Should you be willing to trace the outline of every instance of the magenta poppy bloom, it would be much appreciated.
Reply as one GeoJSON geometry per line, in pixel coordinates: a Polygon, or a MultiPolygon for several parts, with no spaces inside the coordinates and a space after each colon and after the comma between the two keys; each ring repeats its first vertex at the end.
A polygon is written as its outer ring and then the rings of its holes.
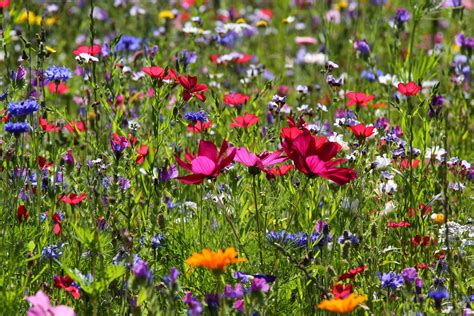
{"type": "Polygon", "coordinates": [[[223,170],[226,167],[234,160],[235,154],[235,147],[228,154],[229,145],[228,141],[224,140],[219,151],[217,149],[214,143],[205,140],[201,140],[199,146],[198,153],[196,156],[188,152],[186,154],[186,161],[181,160],[178,156],[174,156],[179,166],[193,173],[190,175],[176,178],[180,181],[187,184],[200,184],[207,178],[216,178],[223,170]]]}
{"type": "Polygon", "coordinates": [[[193,76],[186,76],[180,75],[182,76],[179,76],[178,80],[180,84],[184,89],[183,96],[184,101],[188,101],[194,96],[198,99],[203,102],[207,99],[206,98],[203,93],[207,91],[208,89],[207,85],[203,84],[198,84],[197,81],[197,77],[193,76]]]}

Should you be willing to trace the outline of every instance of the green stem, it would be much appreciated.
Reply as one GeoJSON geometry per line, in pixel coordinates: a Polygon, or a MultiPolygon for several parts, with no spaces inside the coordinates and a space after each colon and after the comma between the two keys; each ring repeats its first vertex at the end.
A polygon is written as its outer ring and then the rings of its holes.
{"type": "Polygon", "coordinates": [[[257,228],[258,241],[260,260],[260,265],[262,270],[263,270],[264,264],[263,255],[263,251],[261,233],[260,217],[259,212],[257,200],[256,183],[256,175],[253,175],[252,179],[253,181],[253,195],[254,199],[255,213],[257,228]]]}

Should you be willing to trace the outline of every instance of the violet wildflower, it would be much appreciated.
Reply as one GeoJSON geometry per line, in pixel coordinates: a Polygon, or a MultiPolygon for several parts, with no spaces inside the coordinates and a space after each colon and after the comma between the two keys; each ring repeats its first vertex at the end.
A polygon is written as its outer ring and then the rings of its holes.
{"type": "Polygon", "coordinates": [[[428,297],[434,299],[435,303],[435,307],[438,309],[441,309],[441,304],[443,299],[449,299],[450,297],[449,293],[445,287],[444,286],[440,286],[433,289],[428,292],[428,297]]]}
{"type": "Polygon", "coordinates": [[[405,9],[403,8],[398,8],[396,13],[395,20],[396,25],[400,27],[401,26],[408,22],[411,17],[410,13],[405,9]]]}
{"type": "Polygon", "coordinates": [[[266,279],[260,278],[254,278],[251,284],[251,292],[254,293],[259,293],[261,292],[266,293],[269,291],[270,287],[265,280],[266,279]]]}
{"type": "Polygon", "coordinates": [[[395,272],[388,272],[390,273],[385,273],[381,276],[378,272],[378,277],[381,283],[383,289],[384,288],[391,288],[394,292],[397,288],[402,286],[404,281],[402,275],[398,274],[395,272]]]}
{"type": "Polygon", "coordinates": [[[416,269],[412,267],[407,267],[409,268],[406,268],[401,271],[401,275],[406,283],[411,283],[413,282],[418,278],[418,274],[416,269]]]}
{"type": "Polygon", "coordinates": [[[150,280],[152,277],[152,273],[148,266],[147,262],[141,259],[140,259],[133,265],[132,270],[136,278],[144,280],[150,280]]]}
{"type": "Polygon", "coordinates": [[[45,72],[44,74],[47,80],[57,83],[61,82],[60,81],[64,82],[70,79],[72,75],[71,71],[66,67],[60,66],[50,66],[45,72]]]}
{"type": "Polygon", "coordinates": [[[415,281],[415,285],[416,291],[417,294],[421,294],[421,291],[424,285],[424,283],[422,279],[418,277],[417,277],[415,281]]]}
{"type": "Polygon", "coordinates": [[[128,190],[131,187],[131,183],[129,179],[121,177],[119,177],[118,182],[118,186],[124,191],[128,190]]]}
{"type": "Polygon", "coordinates": [[[200,315],[203,311],[203,308],[201,303],[196,297],[192,296],[192,291],[187,291],[183,300],[183,302],[188,305],[188,315],[192,316],[196,316],[200,315]]]}
{"type": "Polygon", "coordinates": [[[237,312],[242,313],[244,312],[245,305],[245,301],[243,299],[239,299],[234,302],[233,307],[237,312]]]}
{"type": "Polygon", "coordinates": [[[243,286],[239,283],[238,282],[235,286],[235,289],[233,289],[231,285],[228,284],[225,286],[223,296],[226,298],[236,299],[240,299],[243,298],[244,293],[243,286]]]}
{"type": "Polygon", "coordinates": [[[327,76],[326,81],[330,86],[335,87],[339,87],[343,85],[343,77],[337,78],[337,79],[332,75],[331,74],[327,76]]]}
{"type": "Polygon", "coordinates": [[[16,83],[21,81],[25,78],[26,74],[26,70],[21,64],[18,68],[17,72],[13,71],[11,73],[11,77],[12,81],[16,83]]]}
{"type": "Polygon", "coordinates": [[[354,49],[359,52],[362,56],[369,56],[371,51],[369,45],[365,39],[361,40],[356,40],[354,43],[354,49]]]}
{"type": "Polygon", "coordinates": [[[445,101],[443,96],[439,95],[436,95],[435,97],[434,95],[430,103],[429,108],[428,114],[430,118],[433,118],[438,117],[441,111],[445,101]]]}

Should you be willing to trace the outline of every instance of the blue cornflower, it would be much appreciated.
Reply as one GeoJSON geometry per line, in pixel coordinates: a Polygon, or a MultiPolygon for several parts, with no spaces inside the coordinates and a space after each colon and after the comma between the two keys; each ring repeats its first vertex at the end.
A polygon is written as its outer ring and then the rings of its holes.
{"type": "Polygon", "coordinates": [[[315,248],[320,247],[332,241],[332,236],[329,234],[320,234],[317,232],[313,232],[310,236],[310,240],[312,244],[313,244],[315,248]]]}
{"type": "Polygon", "coordinates": [[[141,39],[133,36],[123,35],[118,42],[115,47],[114,52],[118,52],[123,51],[131,52],[139,50],[141,47],[141,39]]]}
{"type": "Polygon", "coordinates": [[[353,245],[357,245],[359,244],[359,240],[357,236],[348,231],[344,231],[342,235],[338,238],[338,243],[343,244],[346,242],[350,242],[353,245]]]}
{"type": "Polygon", "coordinates": [[[207,122],[208,118],[206,113],[202,111],[198,111],[200,112],[188,112],[184,113],[184,118],[188,121],[194,123],[195,123],[198,121],[203,122],[207,122]]]}
{"type": "Polygon", "coordinates": [[[69,68],[61,66],[50,66],[45,72],[45,76],[49,81],[53,81],[57,83],[61,81],[65,82],[71,78],[72,74],[69,68]]]}
{"type": "Polygon", "coordinates": [[[197,59],[197,56],[195,52],[191,51],[184,50],[181,52],[181,56],[179,57],[179,61],[185,65],[187,66],[188,65],[192,63],[195,63],[197,59]]]}
{"type": "Polygon", "coordinates": [[[402,8],[398,8],[396,13],[395,20],[395,21],[397,25],[402,25],[407,22],[410,18],[411,16],[409,12],[406,9],[402,8]]]}
{"type": "Polygon", "coordinates": [[[7,108],[9,115],[19,117],[24,117],[33,113],[39,110],[39,106],[37,102],[36,101],[31,99],[26,99],[28,100],[23,100],[15,102],[11,102],[9,103],[7,108]]]}
{"type": "Polygon", "coordinates": [[[62,248],[62,244],[60,243],[61,244],[46,246],[42,251],[42,255],[47,259],[59,259],[60,257],[63,253],[62,248]]]}
{"type": "Polygon", "coordinates": [[[5,124],[4,129],[7,132],[12,133],[16,135],[20,135],[18,134],[29,132],[31,129],[30,125],[28,123],[22,122],[17,122],[15,123],[9,122],[5,124]]]}
{"type": "Polygon", "coordinates": [[[154,235],[151,241],[151,246],[155,251],[155,249],[165,247],[166,245],[165,243],[166,239],[163,235],[162,233],[157,234],[159,235],[154,235]]]}
{"type": "Polygon", "coordinates": [[[8,90],[4,91],[0,96],[0,101],[4,101],[8,96],[8,90]]]}
{"type": "Polygon", "coordinates": [[[399,286],[400,288],[403,284],[404,280],[402,276],[403,275],[398,274],[395,272],[388,272],[390,273],[385,273],[381,276],[378,272],[378,277],[381,283],[383,289],[384,288],[391,288],[394,292],[399,286]]]}
{"type": "Polygon", "coordinates": [[[449,299],[450,297],[450,295],[446,288],[444,286],[440,286],[433,289],[428,292],[428,297],[431,298],[435,300],[435,307],[438,309],[442,308],[441,307],[441,303],[443,299],[449,299]]]}

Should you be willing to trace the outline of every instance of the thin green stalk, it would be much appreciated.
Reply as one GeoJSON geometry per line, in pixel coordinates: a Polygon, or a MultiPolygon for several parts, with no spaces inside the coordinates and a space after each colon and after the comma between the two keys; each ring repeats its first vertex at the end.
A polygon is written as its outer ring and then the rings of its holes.
{"type": "Polygon", "coordinates": [[[256,175],[254,174],[252,178],[253,190],[255,213],[257,228],[258,241],[260,260],[260,264],[262,271],[264,267],[263,251],[261,233],[261,228],[260,221],[259,216],[260,218],[257,200],[256,183],[256,175]]]}

